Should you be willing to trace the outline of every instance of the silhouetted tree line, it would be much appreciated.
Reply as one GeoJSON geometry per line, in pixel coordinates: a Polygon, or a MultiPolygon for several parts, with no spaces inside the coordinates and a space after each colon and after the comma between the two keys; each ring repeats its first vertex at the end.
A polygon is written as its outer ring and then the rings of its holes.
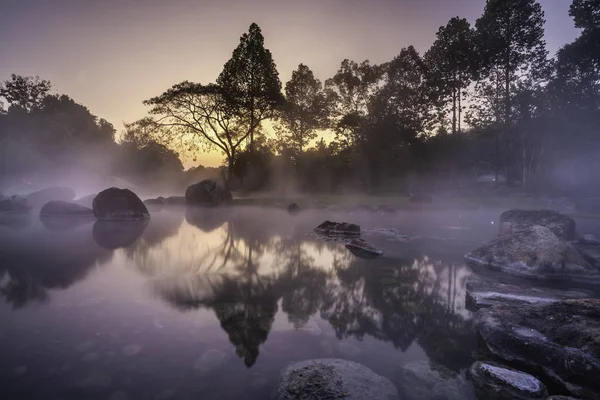
{"type": "MultiPolygon", "coordinates": [[[[569,190],[591,186],[600,143],[595,135],[600,121],[600,3],[596,0],[574,0],[569,11],[582,34],[550,59],[544,39],[544,13],[537,0],[487,0],[483,14],[473,24],[457,16],[440,28],[432,45],[422,56],[412,45],[402,49],[394,59],[378,65],[344,59],[335,75],[322,83],[306,65],[300,64],[283,86],[271,53],[265,46],[261,29],[254,23],[243,36],[215,83],[205,84],[183,81],[143,103],[150,107],[150,117],[127,125],[122,150],[136,152],[134,169],[149,171],[156,165],[179,171],[178,154],[186,156],[210,149],[220,151],[225,157],[226,180],[231,188],[262,189],[295,182],[296,189],[330,191],[349,187],[372,191],[392,187],[396,190],[417,190],[412,182],[426,183],[428,175],[455,188],[460,181],[486,173],[533,191],[538,188],[569,190]]],[[[60,103],[56,96],[48,96],[49,82],[13,76],[0,93],[10,104],[1,121],[5,126],[22,113],[29,114],[45,110],[44,98],[60,103]]],[[[110,125],[92,116],[99,137],[110,138],[114,131],[110,125]]]]}

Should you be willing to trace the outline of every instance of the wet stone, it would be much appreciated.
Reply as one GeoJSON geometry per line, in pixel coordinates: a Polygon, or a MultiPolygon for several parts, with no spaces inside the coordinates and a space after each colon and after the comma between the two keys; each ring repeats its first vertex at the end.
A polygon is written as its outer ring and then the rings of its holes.
{"type": "Polygon", "coordinates": [[[526,373],[502,366],[488,363],[476,362],[469,368],[469,375],[473,383],[480,398],[500,400],[541,400],[545,399],[548,393],[546,388],[542,382],[533,376],[526,373]]]}

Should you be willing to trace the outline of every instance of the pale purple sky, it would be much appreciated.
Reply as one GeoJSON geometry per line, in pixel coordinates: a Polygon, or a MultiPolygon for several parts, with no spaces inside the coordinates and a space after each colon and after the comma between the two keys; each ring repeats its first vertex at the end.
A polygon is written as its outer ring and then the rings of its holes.
{"type": "MultiPolygon", "coordinates": [[[[404,47],[412,44],[422,53],[430,46],[439,27],[455,16],[466,17],[472,24],[483,10],[485,0],[170,0],[0,0],[0,80],[6,80],[11,73],[39,76],[52,82],[56,92],[67,94],[90,109],[92,113],[108,120],[120,131],[123,121],[130,122],[147,115],[142,101],[159,94],[175,83],[185,80],[207,83],[214,81],[244,32],[253,21],[262,28],[266,45],[272,52],[283,83],[287,81],[299,63],[306,63],[321,81],[333,76],[343,58],[378,63],[390,60],[404,47]]],[[[579,35],[568,15],[569,0],[540,0],[546,14],[546,38],[549,50],[553,52],[579,35]]],[[[207,154],[197,160],[206,165],[218,164],[219,154],[207,154]]]]}

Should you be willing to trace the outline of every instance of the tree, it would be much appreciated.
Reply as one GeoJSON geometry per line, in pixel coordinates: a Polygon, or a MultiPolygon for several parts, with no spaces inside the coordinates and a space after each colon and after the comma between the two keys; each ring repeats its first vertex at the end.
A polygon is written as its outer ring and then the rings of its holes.
{"type": "Polygon", "coordinates": [[[428,78],[431,89],[437,94],[438,106],[444,108],[450,105],[452,116],[452,133],[460,132],[462,107],[464,92],[469,86],[473,78],[475,66],[474,32],[467,20],[456,17],[450,20],[446,26],[442,26],[437,33],[437,39],[424,56],[424,59],[428,69],[428,78]]]}
{"type": "Polygon", "coordinates": [[[588,31],[595,30],[600,28],[600,0],[573,0],[571,7],[570,5],[569,15],[574,18],[576,27],[588,31]]]}
{"type": "MultiPolygon", "coordinates": [[[[511,141],[509,132],[513,123],[512,119],[514,90],[517,83],[522,80],[532,79],[541,80],[547,72],[547,52],[544,39],[544,13],[539,3],[534,0],[487,0],[483,15],[476,21],[477,51],[480,56],[480,70],[483,80],[479,82],[477,90],[479,94],[483,93],[485,97],[489,97],[490,92],[495,93],[493,98],[500,101],[487,102],[499,108],[493,112],[496,122],[503,124],[504,134],[505,168],[511,168],[511,141]]],[[[498,182],[499,168],[499,137],[497,143],[496,182],[498,182]]]]}
{"type": "Polygon", "coordinates": [[[13,106],[29,111],[35,107],[40,106],[43,99],[47,96],[51,89],[51,83],[46,80],[42,80],[38,77],[25,77],[20,75],[12,74],[10,80],[7,80],[0,84],[0,97],[4,97],[8,103],[9,108],[13,106]]]}
{"type": "Polygon", "coordinates": [[[321,82],[315,78],[313,73],[305,64],[299,64],[297,70],[293,71],[291,79],[287,82],[285,87],[286,101],[279,115],[279,120],[283,127],[282,132],[281,139],[298,152],[302,152],[305,147],[313,140],[317,137],[317,130],[326,128],[328,120],[328,104],[321,82]]]}
{"type": "Polygon", "coordinates": [[[217,80],[217,84],[221,87],[223,96],[227,106],[234,115],[247,126],[244,130],[249,132],[249,149],[253,149],[255,131],[264,120],[273,118],[277,109],[282,104],[281,85],[277,70],[270,51],[264,47],[264,38],[258,24],[252,23],[248,33],[243,34],[237,47],[233,52],[231,59],[227,62],[217,80]]]}
{"type": "Polygon", "coordinates": [[[157,116],[156,123],[162,128],[157,131],[161,140],[174,146],[178,144],[185,149],[194,152],[201,146],[218,149],[224,153],[227,158],[229,178],[231,178],[236,157],[243,147],[244,140],[250,136],[256,127],[248,122],[250,116],[233,113],[224,90],[220,86],[212,84],[204,85],[185,81],[175,85],[159,96],[144,101],[145,105],[151,106],[150,114],[157,116]]]}

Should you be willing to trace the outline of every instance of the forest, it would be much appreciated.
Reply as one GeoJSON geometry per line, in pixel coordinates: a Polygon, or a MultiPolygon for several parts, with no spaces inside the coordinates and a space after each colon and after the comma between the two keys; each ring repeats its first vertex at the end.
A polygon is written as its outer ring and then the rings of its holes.
{"type": "Polygon", "coordinates": [[[533,193],[554,194],[599,194],[596,172],[600,166],[600,12],[600,0],[573,0],[569,13],[581,35],[550,56],[544,38],[545,17],[541,6],[536,0],[487,0],[483,14],[474,22],[456,16],[440,27],[430,48],[421,54],[412,45],[401,49],[396,57],[382,64],[344,59],[333,76],[320,81],[306,64],[300,64],[284,84],[258,24],[251,24],[214,83],[180,82],[144,102],[148,109],[148,117],[125,124],[122,132],[65,94],[51,94],[53,84],[45,79],[14,74],[0,85],[0,188],[16,176],[43,170],[74,168],[123,177],[139,185],[175,189],[183,188],[201,176],[216,176],[233,191],[279,190],[313,193],[358,191],[367,193],[431,191],[456,192],[474,185],[481,176],[488,176],[492,187],[506,186],[533,193]],[[182,160],[195,160],[200,153],[211,150],[223,153],[223,165],[216,169],[199,166],[184,171],[182,160]]]}

